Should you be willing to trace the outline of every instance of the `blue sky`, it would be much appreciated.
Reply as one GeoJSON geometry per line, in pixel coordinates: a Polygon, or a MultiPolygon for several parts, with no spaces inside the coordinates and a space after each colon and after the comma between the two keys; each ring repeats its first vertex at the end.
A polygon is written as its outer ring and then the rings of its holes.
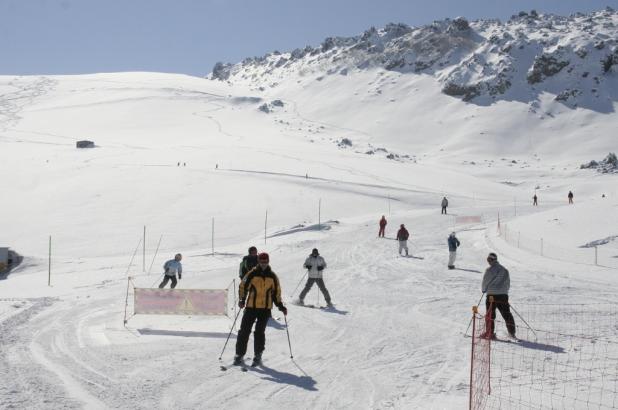
{"type": "Polygon", "coordinates": [[[520,10],[532,10],[567,15],[577,11],[587,12],[610,6],[618,9],[618,0],[547,0],[543,1],[511,0],[385,0],[379,1],[357,0],[200,0],[0,0],[0,74],[22,75],[35,74],[66,74],[125,71],[153,71],[183,73],[200,76],[206,75],[217,61],[236,62],[250,56],[262,55],[273,50],[289,50],[307,45],[317,45],[327,36],[355,36],[371,26],[381,27],[389,22],[402,22],[412,25],[422,25],[444,17],[497,18],[504,20],[520,10]]]}

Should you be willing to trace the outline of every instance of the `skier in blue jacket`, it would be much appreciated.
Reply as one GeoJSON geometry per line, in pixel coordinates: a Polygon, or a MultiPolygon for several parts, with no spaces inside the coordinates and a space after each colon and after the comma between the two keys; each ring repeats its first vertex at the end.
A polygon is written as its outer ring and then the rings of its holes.
{"type": "Polygon", "coordinates": [[[448,243],[449,250],[449,254],[448,269],[455,269],[454,263],[456,258],[456,253],[457,249],[460,245],[460,244],[459,240],[455,237],[455,232],[452,232],[449,236],[447,241],[448,243]]]}
{"type": "Polygon", "coordinates": [[[182,263],[181,265],[182,255],[179,253],[175,255],[174,259],[169,260],[163,265],[164,271],[164,278],[158,288],[164,288],[171,279],[171,288],[174,289],[177,284],[176,274],[178,274],[178,279],[181,280],[182,270],[182,263]]]}

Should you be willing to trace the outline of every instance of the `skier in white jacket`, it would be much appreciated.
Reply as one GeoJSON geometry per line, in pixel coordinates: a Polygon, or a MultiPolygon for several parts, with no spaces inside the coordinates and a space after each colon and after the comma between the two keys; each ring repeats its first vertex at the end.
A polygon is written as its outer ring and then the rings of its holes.
{"type": "Polygon", "coordinates": [[[318,249],[314,248],[309,256],[305,261],[304,268],[308,269],[308,279],[304,288],[299,296],[299,304],[304,305],[304,299],[306,295],[312,287],[315,282],[323,294],[328,307],[332,307],[330,295],[325,286],[322,275],[323,270],[325,269],[327,265],[323,257],[319,255],[318,249]]]}

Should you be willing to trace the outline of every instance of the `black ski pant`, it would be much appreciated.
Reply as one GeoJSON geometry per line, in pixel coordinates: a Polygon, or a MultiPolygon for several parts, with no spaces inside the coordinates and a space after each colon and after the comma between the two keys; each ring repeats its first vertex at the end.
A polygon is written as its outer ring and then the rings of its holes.
{"type": "Polygon", "coordinates": [[[162,282],[160,283],[159,288],[164,288],[171,279],[171,288],[173,289],[175,288],[177,284],[177,280],[176,276],[172,276],[166,275],[165,276],[162,282]]]}
{"type": "Polygon", "coordinates": [[[254,322],[256,322],[254,334],[254,355],[259,355],[265,350],[265,331],[268,321],[271,316],[271,310],[269,309],[246,308],[243,314],[240,331],[239,331],[236,344],[236,355],[243,356],[246,354],[248,341],[254,322]]]}
{"type": "Polygon", "coordinates": [[[508,295],[504,294],[498,295],[486,295],[486,326],[488,335],[492,335],[494,332],[494,324],[496,313],[496,308],[498,309],[506,324],[509,334],[515,335],[516,330],[514,318],[510,311],[510,307],[508,299],[508,295]],[[490,302],[490,297],[493,297],[493,303],[490,302]]]}
{"type": "Polygon", "coordinates": [[[441,214],[447,214],[447,208],[446,206],[442,206],[441,214]]]}
{"type": "Polygon", "coordinates": [[[325,286],[324,282],[322,278],[308,278],[308,279],[304,288],[300,294],[299,298],[302,302],[305,297],[312,287],[314,283],[317,283],[318,287],[323,294],[325,299],[327,303],[331,303],[331,299],[328,291],[325,286]]]}

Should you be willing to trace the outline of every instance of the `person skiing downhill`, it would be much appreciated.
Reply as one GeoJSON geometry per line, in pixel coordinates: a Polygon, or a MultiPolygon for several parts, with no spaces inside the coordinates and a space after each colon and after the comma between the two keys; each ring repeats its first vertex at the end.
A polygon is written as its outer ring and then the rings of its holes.
{"type": "Polygon", "coordinates": [[[449,251],[448,269],[455,269],[454,263],[456,258],[456,254],[457,248],[461,245],[457,237],[456,239],[456,235],[453,231],[449,236],[447,240],[449,251]]]}
{"type": "Polygon", "coordinates": [[[399,231],[397,233],[397,239],[399,243],[399,254],[402,255],[402,251],[405,250],[405,256],[408,256],[408,250],[407,241],[409,237],[409,233],[406,229],[403,223],[402,225],[401,223],[399,231]]]}
{"type": "Polygon", "coordinates": [[[278,277],[272,270],[269,264],[269,254],[261,253],[257,257],[258,265],[245,274],[239,286],[239,300],[238,305],[240,309],[244,309],[241,325],[236,344],[236,353],[234,359],[234,365],[241,365],[247,349],[248,340],[254,323],[255,323],[254,340],[254,356],[252,366],[261,365],[263,351],[265,350],[265,330],[270,317],[273,303],[285,315],[287,315],[287,309],[282,302],[280,285],[278,277]]]}
{"type": "Polygon", "coordinates": [[[181,265],[182,255],[179,253],[175,255],[174,259],[169,260],[163,265],[164,271],[164,278],[158,288],[163,289],[171,279],[171,288],[174,289],[177,284],[176,274],[178,274],[178,279],[181,280],[182,270],[182,263],[181,265]]]}
{"type": "Polygon", "coordinates": [[[387,224],[387,221],[384,215],[383,215],[379,222],[379,232],[378,236],[380,237],[384,237],[385,233],[385,228],[387,224]]]}
{"type": "Polygon", "coordinates": [[[441,214],[447,214],[448,201],[446,197],[443,197],[442,201],[441,202],[441,214]]]}
{"type": "Polygon", "coordinates": [[[573,195],[572,191],[569,191],[568,196],[568,200],[569,204],[573,204],[573,199],[574,195],[573,195]]]}
{"type": "Polygon", "coordinates": [[[482,338],[491,339],[496,339],[494,324],[496,311],[496,307],[500,312],[505,321],[509,335],[513,338],[515,338],[516,329],[515,322],[510,310],[508,295],[510,284],[510,280],[509,271],[498,262],[496,254],[492,252],[488,254],[487,261],[489,265],[484,274],[482,281],[482,292],[486,294],[486,316],[485,314],[486,329],[485,333],[481,335],[482,338]]]}
{"type": "Polygon", "coordinates": [[[305,297],[312,287],[314,283],[317,283],[318,287],[323,294],[328,307],[333,307],[330,295],[323,281],[323,271],[327,265],[323,257],[319,255],[318,249],[314,248],[311,253],[306,259],[303,266],[308,270],[308,279],[303,290],[302,291],[299,296],[299,304],[304,306],[304,299],[305,297]]]}
{"type": "Polygon", "coordinates": [[[248,250],[248,255],[244,256],[239,266],[239,276],[241,280],[244,277],[246,273],[256,266],[257,266],[258,262],[257,257],[258,252],[256,246],[251,246],[248,250]]]}

